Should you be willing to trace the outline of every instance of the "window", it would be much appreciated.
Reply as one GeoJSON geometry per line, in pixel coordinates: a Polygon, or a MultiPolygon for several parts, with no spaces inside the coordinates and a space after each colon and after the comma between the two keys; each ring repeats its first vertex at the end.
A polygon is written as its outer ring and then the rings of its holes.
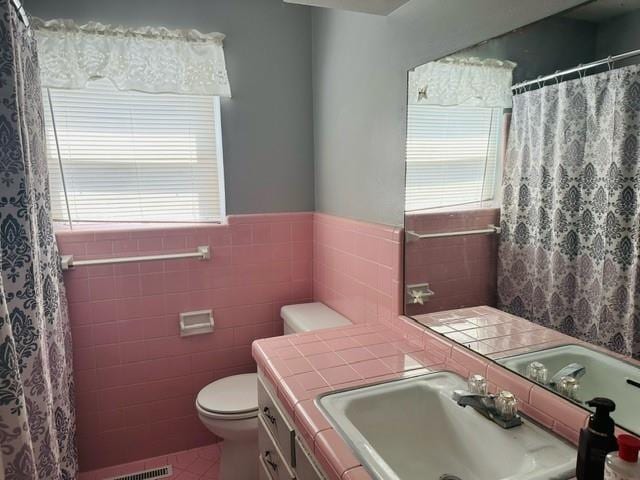
{"type": "Polygon", "coordinates": [[[408,109],[408,116],[406,172],[406,210],[411,211],[477,203],[493,200],[496,196],[497,180],[499,169],[500,145],[503,115],[503,108],[463,106],[448,106],[409,104],[408,109]]]}
{"type": "Polygon", "coordinates": [[[54,220],[69,222],[196,222],[219,221],[224,214],[224,199],[219,99],[213,96],[155,94],[117,90],[108,79],[89,81],[86,88],[80,90],[44,89],[45,123],[52,206],[54,220]]]}

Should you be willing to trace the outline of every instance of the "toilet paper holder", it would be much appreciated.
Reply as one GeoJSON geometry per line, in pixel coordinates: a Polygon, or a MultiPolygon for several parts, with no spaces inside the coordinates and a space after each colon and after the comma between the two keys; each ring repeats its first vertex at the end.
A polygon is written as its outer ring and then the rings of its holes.
{"type": "Polygon", "coordinates": [[[214,326],[214,320],[212,310],[204,310],[200,311],[197,311],[181,313],[179,322],[180,328],[180,336],[182,337],[203,334],[213,332],[214,326]]]}

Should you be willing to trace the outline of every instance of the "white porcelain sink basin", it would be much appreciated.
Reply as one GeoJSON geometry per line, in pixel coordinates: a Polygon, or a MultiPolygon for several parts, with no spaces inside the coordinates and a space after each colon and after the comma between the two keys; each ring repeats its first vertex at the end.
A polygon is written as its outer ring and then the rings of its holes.
{"type": "Polygon", "coordinates": [[[547,369],[550,377],[562,368],[572,363],[578,363],[586,367],[586,373],[579,379],[580,387],[578,399],[584,402],[598,396],[611,398],[616,404],[616,411],[611,414],[616,422],[628,429],[640,433],[640,415],[637,408],[640,403],[640,368],[634,365],[597,351],[577,345],[567,345],[496,360],[507,368],[526,376],[527,367],[531,362],[536,361],[543,363],[547,369]]]}
{"type": "Polygon", "coordinates": [[[352,448],[364,466],[375,479],[422,480],[541,480],[572,478],[575,466],[577,452],[570,445],[525,418],[523,425],[507,430],[503,429],[469,407],[461,407],[451,398],[453,390],[466,388],[465,380],[453,373],[440,372],[421,376],[329,394],[319,398],[318,403],[338,431],[352,448]]]}

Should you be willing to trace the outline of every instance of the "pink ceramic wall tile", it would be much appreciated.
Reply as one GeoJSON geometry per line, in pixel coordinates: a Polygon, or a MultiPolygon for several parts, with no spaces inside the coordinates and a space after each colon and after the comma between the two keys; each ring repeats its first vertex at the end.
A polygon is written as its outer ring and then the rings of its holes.
{"type": "MultiPolygon", "coordinates": [[[[489,381],[497,385],[500,390],[507,390],[514,394],[521,401],[529,403],[530,401],[530,395],[533,384],[527,380],[510,372],[502,367],[492,363],[488,365],[486,378],[489,381]]],[[[533,403],[531,404],[537,408],[533,403]]]]}
{"type": "Polygon", "coordinates": [[[587,411],[575,405],[539,386],[534,386],[531,390],[529,403],[535,408],[554,418],[570,429],[577,431],[584,426],[589,414],[587,411]]]}
{"type": "Polygon", "coordinates": [[[537,409],[529,404],[524,402],[520,402],[518,406],[520,412],[532,418],[537,422],[543,425],[548,428],[552,428],[554,423],[554,418],[537,409]]]}
{"type": "MultiPolygon", "coordinates": [[[[496,260],[497,244],[495,236],[474,236],[476,237],[438,238],[407,243],[406,258],[409,258],[406,275],[408,283],[429,283],[436,295],[424,305],[413,305],[408,308],[411,315],[476,305],[494,305],[496,296],[496,260]]],[[[422,233],[429,233],[484,228],[489,224],[496,224],[499,216],[498,209],[485,209],[457,212],[418,214],[407,217],[406,228],[422,233]]]]}
{"type": "Polygon", "coordinates": [[[434,333],[427,330],[425,333],[425,349],[439,351],[443,353],[448,356],[451,354],[452,347],[452,343],[444,338],[434,333]]]}
{"type": "Polygon", "coordinates": [[[74,347],[74,369],[76,372],[84,370],[91,370],[96,368],[96,354],[95,347],[74,347]]]}
{"type": "Polygon", "coordinates": [[[390,322],[392,317],[400,313],[402,306],[398,299],[401,276],[400,260],[402,248],[400,236],[396,234],[398,229],[381,225],[369,224],[323,214],[314,214],[313,258],[314,292],[314,299],[325,303],[349,318],[354,323],[390,322]]]}
{"type": "Polygon", "coordinates": [[[579,438],[579,429],[565,425],[565,424],[558,420],[556,420],[552,428],[554,432],[563,437],[571,442],[577,446],[579,438]]]}
{"type": "Polygon", "coordinates": [[[151,253],[158,252],[162,251],[163,242],[161,237],[149,237],[145,238],[137,238],[138,248],[138,252],[147,252],[151,253]]]}
{"type": "Polygon", "coordinates": [[[469,370],[473,374],[479,374],[486,377],[489,364],[488,360],[459,346],[454,346],[451,353],[451,358],[459,363],[469,370]]]}
{"type": "Polygon", "coordinates": [[[85,470],[132,460],[146,453],[164,454],[215,440],[200,424],[192,407],[195,396],[205,384],[227,374],[255,370],[250,344],[253,340],[283,332],[278,309],[284,304],[311,301],[313,214],[256,215],[233,217],[228,224],[184,227],[169,226],[159,228],[122,226],[115,230],[97,230],[93,232],[58,232],[57,239],[62,254],[72,253],[76,259],[190,251],[197,246],[207,244],[213,249],[211,261],[183,260],[76,268],[65,275],[75,353],[78,423],[84,425],[79,443],[81,468],[85,470]],[[216,326],[213,334],[188,338],[179,337],[178,313],[200,309],[213,309],[216,326]],[[100,422],[90,421],[96,411],[113,413],[103,415],[102,426],[110,425],[109,435],[100,432],[100,422]],[[124,448],[124,437],[140,440],[140,445],[124,448]],[[146,413],[152,408],[162,412],[162,421],[146,413]],[[246,254],[246,259],[234,263],[233,259],[246,254]],[[116,428],[123,417],[126,428],[116,428]]]}
{"type": "MultiPolygon", "coordinates": [[[[121,364],[121,352],[119,344],[110,344],[112,345],[99,346],[95,347],[95,364],[98,368],[112,366],[121,364]]],[[[81,364],[84,362],[80,362],[81,364]]]]}
{"type": "Polygon", "coordinates": [[[444,368],[447,370],[453,372],[457,374],[463,378],[468,378],[473,372],[469,370],[466,366],[461,364],[462,363],[457,362],[450,357],[445,358],[444,368]]]}

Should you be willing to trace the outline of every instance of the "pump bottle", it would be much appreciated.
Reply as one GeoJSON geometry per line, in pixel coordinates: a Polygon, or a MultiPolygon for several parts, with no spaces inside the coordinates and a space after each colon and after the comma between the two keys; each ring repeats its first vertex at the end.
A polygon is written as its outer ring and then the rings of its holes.
{"type": "Polygon", "coordinates": [[[640,449],[640,439],[626,434],[618,435],[618,444],[619,448],[618,452],[612,452],[607,455],[605,465],[604,480],[640,480],[640,463],[638,463],[638,453],[640,449]]]}
{"type": "Polygon", "coordinates": [[[615,424],[609,414],[615,410],[615,403],[610,399],[598,397],[587,402],[588,405],[595,408],[595,413],[590,416],[588,427],[581,429],[580,433],[576,471],[577,480],[603,480],[604,475],[605,457],[611,452],[616,451],[618,447],[614,432],[615,424]]]}

